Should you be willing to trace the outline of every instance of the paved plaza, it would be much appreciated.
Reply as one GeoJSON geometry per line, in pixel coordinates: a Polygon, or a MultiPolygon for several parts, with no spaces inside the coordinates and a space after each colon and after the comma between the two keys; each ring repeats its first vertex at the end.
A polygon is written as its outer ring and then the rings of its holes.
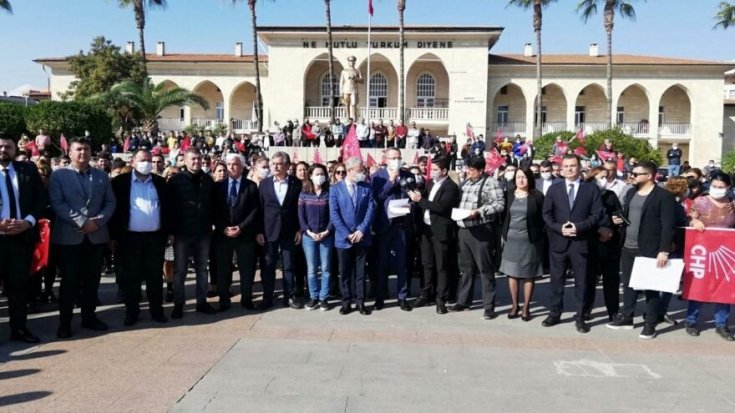
{"type": "MultiPolygon", "coordinates": [[[[213,316],[194,313],[191,300],[183,319],[158,325],[145,316],[134,328],[124,328],[122,305],[106,305],[99,310],[99,315],[112,329],[102,336],[79,328],[77,316],[72,340],[56,340],[57,312],[34,314],[28,326],[44,340],[36,347],[6,341],[7,319],[2,319],[0,349],[0,411],[43,412],[465,412],[735,412],[735,346],[717,337],[710,322],[699,338],[690,338],[680,326],[662,325],[659,338],[647,342],[636,338],[640,330],[614,331],[605,328],[604,308],[597,306],[589,335],[576,333],[569,313],[564,314],[566,323],[549,329],[540,327],[546,312],[548,281],[539,282],[531,322],[506,319],[509,303],[506,278],[498,279],[499,318],[486,322],[480,310],[438,316],[432,307],[405,312],[392,305],[367,317],[355,312],[342,317],[335,308],[327,312],[279,309],[263,313],[250,313],[238,307],[213,316]]],[[[104,276],[99,298],[105,303],[114,302],[114,278],[104,276]]],[[[681,320],[684,301],[672,300],[671,315],[681,320]]],[[[572,296],[570,287],[567,292],[568,309],[572,296]]],[[[712,309],[707,307],[705,318],[711,317],[712,309]]]]}

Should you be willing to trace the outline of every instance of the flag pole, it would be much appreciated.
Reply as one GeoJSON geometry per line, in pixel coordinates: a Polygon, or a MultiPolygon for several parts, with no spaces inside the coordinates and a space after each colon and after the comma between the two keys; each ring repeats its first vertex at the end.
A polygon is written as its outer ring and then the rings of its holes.
{"type": "Polygon", "coordinates": [[[373,11],[372,10],[372,3],[370,3],[369,8],[368,34],[368,46],[367,69],[367,95],[366,99],[367,103],[366,118],[366,125],[372,130],[370,119],[371,110],[370,99],[370,88],[371,66],[371,24],[373,11]]]}

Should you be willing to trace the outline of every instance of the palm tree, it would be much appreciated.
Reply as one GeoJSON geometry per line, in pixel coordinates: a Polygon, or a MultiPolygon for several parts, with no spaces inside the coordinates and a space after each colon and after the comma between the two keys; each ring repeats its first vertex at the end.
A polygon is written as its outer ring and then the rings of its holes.
{"type": "Polygon", "coordinates": [[[166,88],[165,82],[154,84],[147,77],[143,82],[125,81],[113,87],[110,92],[96,98],[101,101],[116,102],[128,109],[123,111],[131,112],[136,114],[143,130],[147,132],[155,132],[159,129],[157,121],[164,110],[170,107],[196,104],[206,110],[210,107],[206,99],[183,88],[178,87],[166,88]]]}
{"type": "Polygon", "coordinates": [[[328,65],[330,88],[330,94],[329,107],[330,119],[333,125],[335,121],[335,77],[333,65],[333,54],[331,18],[331,0],[324,0],[325,6],[326,27],[328,39],[328,52],[329,58],[328,65]]]}
{"type": "Polygon", "coordinates": [[[635,20],[636,16],[634,8],[629,1],[621,0],[580,0],[576,8],[577,13],[581,13],[581,17],[586,24],[591,16],[597,13],[598,4],[604,2],[603,23],[606,32],[607,50],[607,84],[606,88],[607,100],[607,119],[606,124],[609,126],[612,120],[612,35],[614,24],[614,20],[616,9],[622,17],[635,20]]]}
{"type": "Polygon", "coordinates": [[[730,3],[725,1],[721,1],[718,7],[719,9],[715,17],[716,22],[717,22],[713,28],[716,29],[720,27],[723,29],[727,29],[731,26],[735,26],[735,4],[730,3]]]}
{"type": "Polygon", "coordinates": [[[397,7],[399,18],[399,40],[400,44],[399,51],[399,69],[400,73],[399,90],[399,118],[405,122],[408,120],[405,117],[405,98],[404,55],[404,14],[406,6],[406,0],[397,0],[397,7]]]}
{"type": "Polygon", "coordinates": [[[541,34],[543,18],[543,8],[548,6],[552,2],[557,0],[509,0],[508,6],[513,5],[526,10],[533,8],[533,26],[536,37],[536,44],[537,50],[536,61],[537,83],[537,94],[536,123],[534,133],[534,137],[540,137],[542,132],[541,116],[542,112],[542,72],[541,67],[542,51],[541,34]]]}
{"type": "Polygon", "coordinates": [[[146,4],[150,7],[157,7],[166,8],[166,0],[119,0],[120,7],[127,8],[132,6],[134,13],[136,23],[136,27],[139,35],[140,51],[144,76],[148,76],[147,67],[147,63],[145,51],[144,28],[145,30],[145,14],[146,4]]]}
{"type": "Polygon", "coordinates": [[[4,10],[11,14],[12,14],[12,7],[9,0],[0,0],[0,9],[4,10]]]}

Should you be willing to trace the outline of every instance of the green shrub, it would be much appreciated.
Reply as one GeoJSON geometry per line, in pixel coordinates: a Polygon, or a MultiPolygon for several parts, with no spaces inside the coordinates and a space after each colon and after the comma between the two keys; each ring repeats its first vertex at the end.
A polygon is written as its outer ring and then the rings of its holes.
{"type": "Polygon", "coordinates": [[[68,139],[85,134],[85,130],[89,131],[93,141],[93,150],[98,149],[101,143],[108,142],[112,135],[112,120],[105,110],[97,106],[82,102],[69,101],[71,102],[47,101],[27,108],[25,117],[27,128],[36,134],[39,129],[43,129],[52,137],[55,147],[59,145],[58,140],[62,132],[68,139]]]}
{"type": "Polygon", "coordinates": [[[722,168],[721,166],[722,171],[731,174],[735,173],[735,150],[733,150],[724,155],[722,159],[722,168]]]}
{"type": "MultiPolygon", "coordinates": [[[[618,129],[603,131],[598,131],[586,136],[584,146],[587,152],[588,156],[595,152],[605,139],[610,139],[614,146],[615,150],[623,153],[626,158],[634,157],[639,161],[650,160],[658,165],[662,165],[663,155],[659,150],[652,147],[645,138],[637,138],[627,134],[618,129]]],[[[570,141],[576,134],[572,132],[563,132],[559,133],[549,133],[533,141],[537,159],[547,159],[551,153],[551,149],[557,136],[561,136],[567,142],[569,142],[569,148],[573,150],[579,147],[579,142],[576,138],[570,141]]]]}
{"type": "Polygon", "coordinates": [[[20,138],[21,134],[26,131],[26,126],[24,116],[26,107],[22,105],[14,103],[2,102],[0,105],[0,130],[10,134],[12,138],[16,140],[20,138]]]}

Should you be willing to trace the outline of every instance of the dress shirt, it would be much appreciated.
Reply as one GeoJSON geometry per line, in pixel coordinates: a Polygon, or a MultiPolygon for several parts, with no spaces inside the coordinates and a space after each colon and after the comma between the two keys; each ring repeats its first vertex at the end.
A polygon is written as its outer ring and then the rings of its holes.
{"type": "Polygon", "coordinates": [[[288,189],[288,176],[283,180],[279,180],[277,176],[273,177],[274,186],[274,190],[280,205],[282,206],[284,202],[288,189]]]}
{"type": "MultiPolygon", "coordinates": [[[[0,167],[0,191],[2,206],[0,213],[0,219],[6,219],[10,218],[15,219],[20,219],[17,217],[10,217],[10,211],[9,194],[7,190],[5,174],[9,173],[11,179],[16,205],[16,210],[18,215],[21,215],[20,200],[20,194],[17,174],[11,161],[7,168],[0,167]]],[[[28,215],[22,219],[30,222],[34,226],[36,222],[35,217],[28,215]]]]}
{"type": "MultiPolygon", "coordinates": [[[[428,197],[428,200],[433,202],[437,192],[447,178],[446,176],[437,181],[435,181],[433,186],[428,197]]],[[[426,225],[431,225],[430,218],[430,211],[427,209],[424,213],[423,220],[426,225]]]]}
{"type": "Polygon", "coordinates": [[[132,232],[154,232],[160,230],[160,207],[159,198],[157,192],[150,175],[144,180],[140,180],[134,171],[132,174],[132,180],[130,196],[130,216],[128,230],[132,232]]]}
{"type": "Polygon", "coordinates": [[[552,179],[545,180],[547,179],[541,179],[542,185],[542,191],[543,195],[547,195],[546,194],[551,185],[555,182],[553,178],[552,179]]]}
{"type": "Polygon", "coordinates": [[[368,125],[362,123],[357,125],[356,129],[357,139],[360,141],[364,141],[368,140],[370,133],[370,129],[368,125]]]}

